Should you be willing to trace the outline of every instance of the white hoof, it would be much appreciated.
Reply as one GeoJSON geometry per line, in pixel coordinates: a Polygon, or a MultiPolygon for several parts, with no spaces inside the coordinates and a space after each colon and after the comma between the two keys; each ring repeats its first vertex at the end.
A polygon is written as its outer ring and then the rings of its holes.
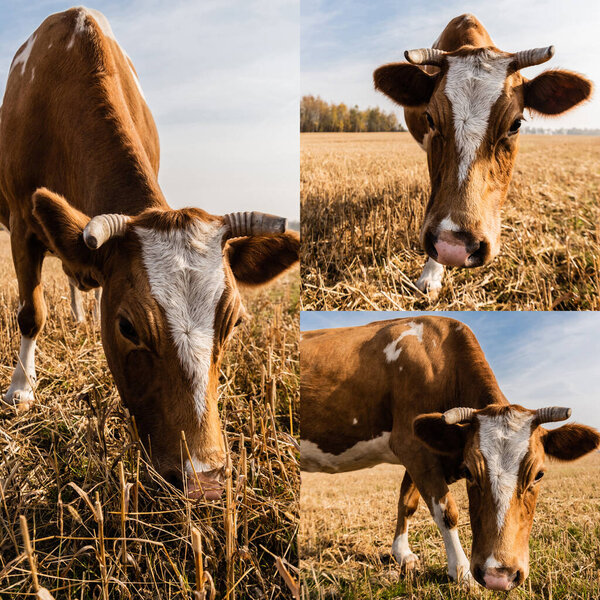
{"type": "Polygon", "coordinates": [[[33,405],[34,399],[34,393],[32,389],[13,389],[11,386],[2,399],[7,404],[14,406],[18,411],[27,410],[33,405]]]}
{"type": "Polygon", "coordinates": [[[463,585],[469,589],[475,587],[476,582],[471,573],[469,566],[462,567],[458,566],[455,573],[448,571],[449,575],[454,581],[463,585]]]}
{"type": "Polygon", "coordinates": [[[429,297],[433,299],[437,298],[441,290],[444,271],[444,267],[432,259],[429,258],[420,277],[419,278],[416,283],[417,288],[422,292],[428,294],[429,297]]]}
{"type": "Polygon", "coordinates": [[[410,571],[414,570],[419,566],[420,562],[420,558],[414,553],[411,552],[401,557],[396,557],[397,562],[398,562],[402,569],[406,571],[410,571]]]}

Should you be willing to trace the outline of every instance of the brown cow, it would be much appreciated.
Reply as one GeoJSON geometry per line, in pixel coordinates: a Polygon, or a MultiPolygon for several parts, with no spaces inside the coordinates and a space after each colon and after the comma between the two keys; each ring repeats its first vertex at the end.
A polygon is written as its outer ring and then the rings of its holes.
{"type": "Polygon", "coordinates": [[[245,313],[237,285],[262,285],[298,261],[299,236],[285,232],[285,220],[255,212],[216,216],[196,208],[171,210],[158,185],[159,151],[158,135],[132,63],[116,41],[106,18],[95,10],[76,8],[49,16],[18,51],[12,63],[1,112],[0,137],[0,221],[10,228],[12,253],[19,285],[20,304],[18,322],[22,337],[20,354],[5,401],[27,406],[33,398],[36,340],[47,316],[39,277],[45,253],[50,250],[62,260],[63,268],[82,290],[103,287],[101,321],[103,346],[120,395],[136,419],[141,439],[148,443],[157,469],[167,478],[185,483],[191,496],[218,497],[225,453],[217,405],[218,371],[225,343],[245,313]],[[182,430],[190,450],[182,455],[182,430]]]}
{"type": "Polygon", "coordinates": [[[431,184],[431,192],[421,233],[421,243],[429,258],[416,286],[435,297],[439,293],[445,265],[476,268],[487,263],[500,251],[500,210],[506,197],[518,148],[519,131],[525,110],[542,115],[559,115],[591,97],[592,83],[578,74],[562,70],[546,71],[529,81],[521,75],[521,69],[545,62],[553,56],[553,46],[509,54],[498,49],[481,23],[472,15],[466,14],[451,20],[431,49],[405,51],[407,62],[384,65],[374,72],[375,87],[403,106],[408,129],[419,145],[426,151],[431,184]]]}
{"type": "Polygon", "coordinates": [[[426,316],[375,322],[365,326],[312,331],[301,334],[301,469],[334,473],[370,467],[380,463],[403,464],[406,468],[400,491],[397,527],[391,552],[402,567],[414,568],[419,560],[408,544],[408,522],[423,497],[442,535],[448,558],[448,573],[455,580],[474,578],[486,588],[508,590],[520,585],[528,575],[528,540],[546,456],[572,461],[599,446],[600,435],[588,426],[569,424],[549,431],[540,424],[569,418],[570,409],[546,408],[535,411],[507,403],[473,333],[463,324],[450,318],[426,316]],[[458,513],[447,484],[466,477],[473,539],[470,564],[463,551],[457,531],[458,513]]]}

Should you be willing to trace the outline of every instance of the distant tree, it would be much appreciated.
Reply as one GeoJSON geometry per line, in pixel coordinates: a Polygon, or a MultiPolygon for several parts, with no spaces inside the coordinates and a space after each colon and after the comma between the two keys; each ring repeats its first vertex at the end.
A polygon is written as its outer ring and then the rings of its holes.
{"type": "Polygon", "coordinates": [[[349,109],[345,104],[328,103],[317,96],[308,95],[301,98],[300,113],[300,131],[305,132],[388,132],[405,131],[394,112],[386,113],[377,107],[362,110],[356,105],[349,109]]]}

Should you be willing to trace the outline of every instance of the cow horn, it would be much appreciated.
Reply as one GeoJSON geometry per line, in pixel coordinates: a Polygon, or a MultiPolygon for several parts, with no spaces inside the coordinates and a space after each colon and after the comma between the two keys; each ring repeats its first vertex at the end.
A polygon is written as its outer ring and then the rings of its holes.
{"type": "Polygon", "coordinates": [[[545,407],[536,410],[536,417],[539,423],[545,423],[562,421],[568,419],[571,415],[572,411],[571,408],[559,407],[545,407]]]}
{"type": "Polygon", "coordinates": [[[416,65],[424,65],[441,66],[446,53],[442,50],[431,48],[423,48],[421,49],[407,50],[404,54],[407,61],[416,65]]]}
{"type": "Polygon", "coordinates": [[[130,221],[130,217],[122,214],[103,214],[94,217],[90,220],[84,229],[83,234],[83,238],[85,243],[89,248],[94,250],[100,247],[109,239],[116,236],[122,236],[125,232],[127,225],[130,221]]]}
{"type": "Polygon", "coordinates": [[[541,64],[549,60],[553,56],[555,51],[554,46],[548,46],[550,47],[530,49],[525,51],[516,52],[514,55],[514,62],[517,70],[541,64]]]}
{"type": "Polygon", "coordinates": [[[448,424],[456,424],[465,421],[471,421],[476,409],[469,407],[458,407],[445,411],[442,415],[443,420],[448,424]]]}
{"type": "Polygon", "coordinates": [[[260,235],[271,235],[284,233],[287,226],[287,219],[280,217],[260,212],[240,212],[230,213],[224,216],[225,223],[227,227],[226,237],[230,238],[260,235]]]}

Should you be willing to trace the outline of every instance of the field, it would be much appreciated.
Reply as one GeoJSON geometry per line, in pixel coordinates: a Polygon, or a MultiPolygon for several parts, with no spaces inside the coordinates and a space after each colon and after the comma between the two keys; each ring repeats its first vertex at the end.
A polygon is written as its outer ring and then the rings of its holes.
{"type": "MultiPolygon", "coordinates": [[[[43,277],[50,319],[39,340],[37,401],[31,411],[19,414],[7,406],[0,407],[0,595],[1,599],[34,597],[38,586],[47,589],[56,600],[111,598],[155,599],[214,598],[267,600],[292,597],[297,561],[298,494],[299,476],[296,446],[292,436],[297,429],[299,269],[295,269],[272,286],[243,294],[251,319],[239,327],[223,362],[221,378],[222,414],[232,469],[222,501],[190,501],[168,484],[146,463],[130,433],[130,422],[118,396],[102,351],[99,328],[89,322],[77,327],[70,317],[67,281],[56,258],[46,258],[43,277]],[[30,556],[26,551],[20,515],[24,516],[32,547],[30,556]],[[201,549],[191,541],[192,526],[198,529],[201,549]]],[[[0,232],[0,390],[6,390],[18,351],[16,281],[10,257],[8,234],[0,232]]],[[[36,597],[48,600],[41,590],[36,597]]]]}
{"type": "MultiPolygon", "coordinates": [[[[496,598],[501,596],[478,586],[468,594],[459,584],[451,583],[446,573],[446,558],[441,537],[422,499],[409,528],[410,547],[421,558],[421,569],[413,576],[402,575],[390,551],[395,527],[396,509],[403,467],[382,465],[375,468],[337,475],[302,473],[300,547],[303,599],[333,600],[406,598],[416,600],[448,598],[496,598]]],[[[600,453],[595,453],[572,464],[549,464],[539,499],[530,540],[530,576],[523,586],[510,593],[511,598],[543,600],[594,600],[600,597],[600,500],[598,494],[600,475],[600,453]]],[[[464,482],[456,482],[451,487],[459,508],[459,531],[465,554],[470,555],[471,535],[464,482]]]]}
{"type": "Polygon", "coordinates": [[[432,301],[414,286],[426,261],[418,240],[418,236],[430,190],[425,155],[408,133],[319,134],[301,134],[301,187],[303,247],[302,268],[302,304],[304,310],[409,310],[413,309],[484,310],[587,310],[600,308],[600,137],[558,136],[522,136],[513,179],[503,213],[500,255],[488,266],[477,269],[448,269],[439,299],[432,301]]]}

